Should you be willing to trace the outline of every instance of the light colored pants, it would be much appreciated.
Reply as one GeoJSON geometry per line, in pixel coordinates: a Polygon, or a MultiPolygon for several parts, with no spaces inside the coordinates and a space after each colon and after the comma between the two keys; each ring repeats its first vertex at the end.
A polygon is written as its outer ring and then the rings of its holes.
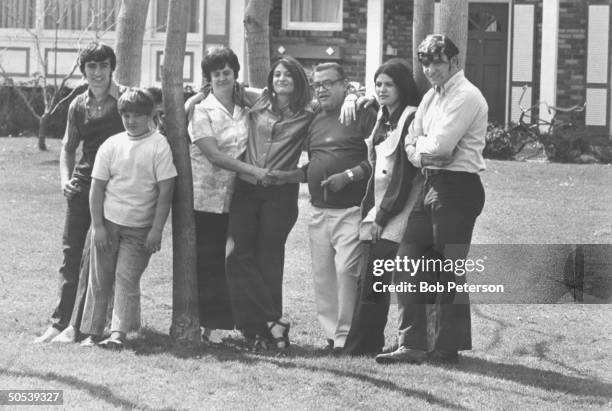
{"type": "Polygon", "coordinates": [[[311,254],[316,306],[319,321],[327,338],[334,341],[334,347],[343,347],[351,325],[352,317],[357,298],[361,250],[359,238],[359,224],[361,219],[359,207],[352,207],[344,209],[334,209],[313,207],[313,212],[309,227],[311,254]]]}
{"type": "Polygon", "coordinates": [[[113,245],[109,251],[103,252],[96,248],[92,241],[91,250],[89,280],[81,326],[81,333],[101,336],[104,330],[107,308],[112,294],[113,284],[115,282],[114,303],[111,326],[111,331],[129,332],[131,325],[137,322],[140,315],[139,309],[140,293],[140,279],[149,262],[150,254],[144,247],[144,242],[151,227],[139,228],[120,226],[105,219],[105,226],[113,245]]]}

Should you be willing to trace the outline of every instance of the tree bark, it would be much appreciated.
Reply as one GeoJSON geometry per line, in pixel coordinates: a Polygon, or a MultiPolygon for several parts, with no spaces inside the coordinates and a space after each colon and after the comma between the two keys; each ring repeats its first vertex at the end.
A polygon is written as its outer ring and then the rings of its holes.
{"type": "Polygon", "coordinates": [[[47,151],[46,140],[48,122],[48,118],[49,118],[47,113],[43,113],[40,118],[39,122],[38,137],[38,149],[41,151],[47,151]]]}
{"type": "Polygon", "coordinates": [[[149,0],[122,0],[117,20],[117,34],[115,47],[117,58],[117,65],[114,76],[116,81],[123,85],[137,87],[140,85],[141,68],[142,46],[149,0]]]}
{"type": "Polygon", "coordinates": [[[462,70],[465,66],[465,62],[467,50],[468,24],[468,0],[441,0],[440,5],[440,29],[441,33],[449,37],[459,49],[459,65],[462,70]]]}
{"type": "Polygon", "coordinates": [[[171,0],[169,4],[166,41],[164,53],[164,62],[162,70],[162,89],[168,134],[168,138],[178,173],[174,194],[172,216],[173,248],[173,308],[170,335],[177,343],[198,343],[200,339],[196,269],[195,228],[193,209],[193,191],[191,167],[184,107],[183,78],[183,69],[187,32],[187,25],[183,23],[188,20],[189,2],[182,0],[171,0]]]}
{"type": "Polygon", "coordinates": [[[270,68],[269,24],[269,18],[272,2],[272,0],[249,0],[245,10],[245,16],[244,21],[246,37],[248,80],[249,85],[262,88],[266,86],[268,73],[270,68]]]}
{"type": "Polygon", "coordinates": [[[431,0],[414,0],[413,23],[413,38],[412,42],[413,50],[413,56],[412,60],[413,64],[413,69],[415,80],[421,94],[424,94],[431,86],[423,72],[417,55],[418,46],[428,34],[432,34],[434,27],[434,2],[431,0]]]}

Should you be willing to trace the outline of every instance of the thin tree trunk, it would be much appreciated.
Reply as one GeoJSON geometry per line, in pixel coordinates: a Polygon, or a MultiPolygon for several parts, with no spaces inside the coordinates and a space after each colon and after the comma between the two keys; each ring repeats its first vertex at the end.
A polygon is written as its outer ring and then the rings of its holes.
{"type": "Polygon", "coordinates": [[[271,8],[272,0],[249,0],[245,10],[245,16],[244,20],[246,36],[248,76],[248,81],[251,86],[256,87],[265,87],[268,74],[270,67],[269,24],[269,17],[271,8]]]}
{"type": "Polygon", "coordinates": [[[451,39],[459,49],[459,62],[460,68],[464,68],[465,64],[467,49],[468,23],[468,0],[441,0],[440,5],[440,31],[451,39]]]}
{"type": "Polygon", "coordinates": [[[41,151],[47,151],[46,141],[47,131],[48,127],[49,113],[43,113],[40,117],[39,121],[38,138],[38,149],[41,151]]]}
{"type": "Polygon", "coordinates": [[[169,4],[167,32],[162,73],[162,88],[169,142],[171,146],[175,165],[178,172],[174,194],[172,216],[173,246],[173,309],[170,335],[177,343],[197,343],[200,339],[196,270],[195,229],[193,210],[193,188],[184,105],[183,80],[183,69],[187,32],[187,25],[183,22],[188,21],[189,2],[182,0],[171,0],[169,4]]]}
{"type": "Polygon", "coordinates": [[[415,80],[421,94],[424,94],[431,86],[424,74],[418,59],[417,52],[419,44],[423,41],[426,36],[433,33],[434,25],[434,0],[414,0],[413,21],[413,38],[412,42],[413,48],[413,68],[415,80]]]}
{"type": "Polygon", "coordinates": [[[117,65],[114,77],[116,81],[123,85],[136,87],[140,86],[142,46],[149,0],[122,0],[117,20],[117,34],[115,48],[117,55],[117,65]]]}

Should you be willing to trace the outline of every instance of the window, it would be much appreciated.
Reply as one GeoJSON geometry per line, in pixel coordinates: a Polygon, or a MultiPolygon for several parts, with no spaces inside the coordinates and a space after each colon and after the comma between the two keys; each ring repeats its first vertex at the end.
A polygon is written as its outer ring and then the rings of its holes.
{"type": "Polygon", "coordinates": [[[34,28],[35,24],[36,4],[36,0],[2,0],[0,3],[0,28],[34,28]]]}
{"type": "Polygon", "coordinates": [[[105,31],[115,29],[116,18],[120,7],[120,0],[45,0],[45,12],[44,29],[105,31]]]}
{"type": "Polygon", "coordinates": [[[282,27],[286,30],[334,31],[340,31],[343,29],[342,8],[342,0],[283,0],[283,12],[282,27]]]}
{"type": "MultiPolygon", "coordinates": [[[[156,22],[157,32],[165,32],[166,30],[168,13],[168,8],[169,0],[157,0],[156,22]]],[[[199,32],[199,6],[199,0],[183,0],[189,2],[189,10],[188,14],[189,18],[188,25],[188,33],[195,33],[199,32]]]]}
{"type": "Polygon", "coordinates": [[[500,23],[495,15],[483,10],[479,10],[469,14],[468,30],[473,31],[496,32],[501,32],[502,28],[500,23]]]}

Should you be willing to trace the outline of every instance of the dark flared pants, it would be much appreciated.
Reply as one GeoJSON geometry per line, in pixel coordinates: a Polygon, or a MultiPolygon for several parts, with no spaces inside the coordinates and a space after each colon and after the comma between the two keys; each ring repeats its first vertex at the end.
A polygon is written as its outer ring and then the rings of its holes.
{"type": "Polygon", "coordinates": [[[287,184],[279,186],[264,187],[237,180],[230,210],[226,267],[231,300],[236,326],[248,334],[264,334],[266,330],[266,322],[277,320],[282,317],[282,291],[285,245],[288,235],[297,220],[298,210],[297,203],[299,184],[287,184]]]}
{"type": "MultiPolygon", "coordinates": [[[[410,215],[405,234],[397,254],[402,258],[406,256],[411,259],[463,259],[467,256],[475,222],[484,205],[484,190],[478,175],[471,173],[444,171],[438,174],[427,176],[416,204],[410,215]]],[[[440,293],[412,292],[397,293],[399,309],[399,344],[409,348],[427,350],[427,326],[426,305],[439,301],[438,322],[435,340],[433,348],[450,352],[471,349],[471,324],[469,300],[466,295],[459,296],[454,292],[448,292],[446,285],[452,281],[461,284],[465,283],[465,275],[460,276],[451,271],[426,271],[420,270],[414,276],[407,272],[395,271],[394,280],[398,284],[404,281],[416,284],[417,290],[421,282],[432,284],[441,283],[445,291],[440,293]]]]}
{"type": "Polygon", "coordinates": [[[216,329],[234,329],[234,324],[225,268],[225,254],[229,216],[227,213],[221,214],[195,211],[196,243],[200,325],[207,328],[216,329]]]}
{"type": "Polygon", "coordinates": [[[359,283],[358,301],[355,307],[350,330],[344,348],[344,352],[351,355],[370,355],[380,353],[384,346],[385,340],[384,331],[386,326],[390,303],[390,292],[374,292],[375,281],[386,285],[391,284],[393,271],[386,271],[380,276],[374,276],[374,261],[378,259],[394,259],[398,248],[398,243],[386,240],[380,240],[375,243],[363,242],[363,254],[368,263],[362,265],[359,283]]]}
{"type": "Polygon", "coordinates": [[[63,254],[63,262],[59,270],[59,299],[52,315],[52,326],[59,330],[63,330],[68,326],[74,306],[77,287],[79,279],[80,265],[86,236],[90,226],[91,220],[89,208],[89,187],[82,186],[82,191],[75,194],[71,199],[67,200],[67,208],[62,242],[63,254]]]}

